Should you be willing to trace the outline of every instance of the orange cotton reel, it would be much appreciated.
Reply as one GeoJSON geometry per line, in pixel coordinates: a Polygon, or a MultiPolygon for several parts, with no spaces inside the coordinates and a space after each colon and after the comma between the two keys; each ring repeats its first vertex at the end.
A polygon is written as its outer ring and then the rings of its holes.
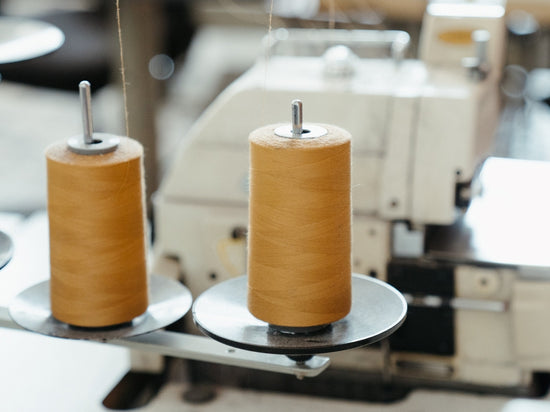
{"type": "Polygon", "coordinates": [[[276,135],[275,130],[279,125],[272,125],[255,130],[250,136],[250,181],[248,267],[248,308],[253,316],[272,325],[298,328],[319,326],[340,320],[349,313],[351,306],[351,203],[350,170],[351,135],[343,129],[328,125],[320,125],[328,131],[326,135],[311,139],[291,139],[276,135]]]}
{"type": "Polygon", "coordinates": [[[52,314],[58,320],[72,325],[84,327],[103,327],[126,323],[145,312],[148,305],[148,288],[147,283],[144,190],[142,162],[143,149],[140,143],[121,136],[118,148],[110,153],[98,155],[80,155],[69,150],[65,142],[53,144],[46,151],[48,179],[48,207],[50,238],[50,258],[51,268],[50,297],[52,314]]]}

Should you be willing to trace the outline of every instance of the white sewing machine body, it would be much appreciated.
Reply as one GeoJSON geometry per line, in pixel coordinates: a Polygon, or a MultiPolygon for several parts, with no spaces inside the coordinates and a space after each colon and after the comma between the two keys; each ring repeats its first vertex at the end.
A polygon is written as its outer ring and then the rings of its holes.
{"type": "MultiPolygon", "coordinates": [[[[388,221],[405,220],[415,225],[453,223],[456,217],[456,198],[457,184],[469,182],[489,149],[499,113],[498,88],[503,43],[502,8],[498,18],[475,18],[470,23],[459,20],[460,27],[470,30],[485,29],[491,31],[491,63],[495,68],[484,81],[472,81],[455,50],[451,50],[451,63],[427,63],[421,60],[381,59],[357,59],[350,62],[354,73],[346,76],[326,76],[327,63],[320,57],[271,55],[266,62],[262,57],[251,69],[219,95],[196,123],[182,144],[172,168],[164,180],[156,201],[158,241],[163,252],[180,256],[190,255],[211,267],[209,271],[227,275],[227,267],[214,267],[215,255],[198,257],[208,248],[198,246],[197,235],[225,239],[234,227],[247,227],[248,134],[256,128],[271,123],[287,122],[290,118],[290,102],[297,97],[303,101],[305,121],[335,124],[348,130],[353,135],[353,206],[356,231],[365,219],[387,233],[388,221]],[[183,232],[194,234],[185,246],[183,232]],[[191,252],[197,246],[202,252],[191,252]],[[214,223],[219,219],[227,223],[214,223]]],[[[353,45],[386,45],[409,40],[404,32],[327,32],[317,31],[295,32],[322,52],[329,46],[346,40],[353,45]]],[[[384,250],[372,251],[380,263],[356,264],[355,269],[360,272],[372,269],[383,275],[389,250],[389,238],[377,242],[367,241],[369,246],[363,247],[355,237],[356,256],[361,255],[375,243],[384,244],[384,250]]],[[[438,32],[422,34],[426,59],[439,59],[441,51],[430,45],[437,41],[438,32]]],[[[475,56],[474,44],[457,46],[464,57],[475,56]]],[[[237,264],[239,274],[245,269],[241,263],[237,264]]],[[[205,241],[209,246],[218,242],[205,241]]]]}
{"type": "MultiPolygon", "coordinates": [[[[353,267],[355,272],[369,274],[392,283],[388,271],[393,255],[392,243],[394,222],[404,221],[421,230],[427,225],[452,225],[460,214],[456,204],[462,187],[467,187],[489,151],[499,115],[499,81],[504,49],[504,8],[498,5],[467,5],[450,13],[442,4],[434,4],[425,16],[420,46],[421,60],[394,58],[354,58],[332,61],[316,56],[274,54],[259,59],[251,69],[221,93],[196,123],[182,144],[155,200],[156,257],[177,257],[186,284],[195,296],[218,282],[246,272],[246,252],[248,156],[248,134],[259,126],[290,121],[290,102],[297,97],[303,101],[305,122],[334,124],[348,130],[353,136],[352,174],[353,224],[353,267]],[[486,63],[491,67],[487,75],[474,80],[462,65],[462,59],[477,55],[473,43],[445,42],[442,32],[454,36],[484,29],[490,34],[486,63]],[[339,75],[326,75],[335,67],[342,70],[339,75]]],[[[524,387],[531,382],[531,372],[538,368],[527,358],[529,353],[544,356],[540,363],[542,370],[550,369],[550,344],[534,347],[516,336],[524,332],[513,320],[524,315],[514,315],[515,300],[523,298],[515,269],[507,266],[483,267],[471,263],[452,266],[444,283],[451,286],[449,319],[453,343],[452,347],[434,351],[402,348],[385,357],[382,349],[357,350],[334,357],[336,365],[367,370],[389,369],[390,373],[500,387],[524,387]]],[[[308,40],[318,50],[343,42],[352,49],[364,42],[391,46],[409,37],[401,32],[290,31],[281,34],[308,40]]],[[[438,293],[426,290],[417,295],[411,294],[411,303],[437,311],[438,305],[422,299],[438,293]]]]}

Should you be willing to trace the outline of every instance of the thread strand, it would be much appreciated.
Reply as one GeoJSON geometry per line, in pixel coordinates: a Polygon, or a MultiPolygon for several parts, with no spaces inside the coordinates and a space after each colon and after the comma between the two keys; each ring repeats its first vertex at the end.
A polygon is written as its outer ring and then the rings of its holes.
{"type": "Polygon", "coordinates": [[[122,85],[123,99],[124,116],[126,136],[130,136],[129,125],[129,119],[127,100],[127,89],[125,69],[124,54],[121,19],[120,6],[120,0],[116,0],[116,16],[117,28],[119,47],[120,60],[121,68],[120,67],[122,85]]]}
{"type": "Polygon", "coordinates": [[[266,108],[267,104],[266,100],[267,96],[268,67],[271,54],[271,40],[272,26],[273,16],[274,0],[270,0],[270,4],[268,20],[268,28],[266,38],[264,61],[264,84],[262,97],[261,112],[261,117],[265,122],[266,114],[266,108]]]}

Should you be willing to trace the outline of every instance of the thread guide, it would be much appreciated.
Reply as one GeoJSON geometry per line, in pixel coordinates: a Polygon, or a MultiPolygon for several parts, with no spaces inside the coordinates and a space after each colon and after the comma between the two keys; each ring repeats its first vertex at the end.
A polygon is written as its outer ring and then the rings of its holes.
{"type": "Polygon", "coordinates": [[[96,155],[109,153],[116,150],[120,142],[119,136],[103,133],[94,133],[93,128],[93,121],[91,99],[91,85],[88,81],[84,80],[79,83],[79,92],[82,115],[82,119],[83,131],[82,135],[72,136],[67,142],[69,150],[75,153],[83,155],[96,155]]]}

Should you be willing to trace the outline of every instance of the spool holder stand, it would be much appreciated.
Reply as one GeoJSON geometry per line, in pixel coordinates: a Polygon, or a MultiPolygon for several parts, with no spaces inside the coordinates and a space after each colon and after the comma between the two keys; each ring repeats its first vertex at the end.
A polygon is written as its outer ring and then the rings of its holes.
{"type": "MultiPolygon", "coordinates": [[[[28,330],[50,336],[74,339],[86,339],[179,358],[202,361],[295,375],[299,378],[317,376],[329,366],[330,359],[316,354],[349,349],[370,344],[389,336],[404,322],[407,310],[405,299],[398,291],[386,283],[361,275],[352,275],[352,309],[344,319],[317,330],[283,328],[265,323],[253,317],[248,310],[246,302],[246,276],[225,281],[207,290],[197,298],[192,308],[194,321],[202,332],[212,338],[159,330],[182,318],[191,306],[192,298],[188,289],[180,283],[164,277],[152,275],[149,280],[150,304],[145,314],[126,324],[105,328],[89,328],[73,327],[57,320],[51,314],[49,295],[49,281],[44,281],[21,292],[8,308],[0,307],[0,327],[28,330]]],[[[82,154],[101,154],[115,150],[119,142],[108,135],[96,137],[92,130],[90,102],[90,83],[80,82],[80,93],[83,110],[84,133],[83,138],[70,138],[68,144],[72,151],[82,154]]],[[[291,138],[313,138],[323,136],[327,131],[321,127],[302,124],[302,106],[300,101],[292,101],[292,126],[279,128],[277,134],[291,138]]]]}
{"type": "MultiPolygon", "coordinates": [[[[298,362],[305,362],[314,355],[359,347],[374,343],[388,336],[401,326],[405,319],[407,311],[407,303],[399,291],[384,282],[366,276],[353,274],[352,279],[352,303],[350,312],[345,318],[331,324],[305,328],[271,325],[255,318],[249,311],[247,305],[247,277],[245,276],[223,282],[208,289],[195,300],[192,310],[195,323],[203,333],[223,343],[239,348],[252,351],[283,354],[298,362]]],[[[327,130],[320,126],[303,123],[303,108],[301,100],[293,100],[291,106],[291,124],[277,127],[274,132],[278,136],[293,139],[314,139],[327,135],[327,130]]]]}
{"type": "MultiPolygon", "coordinates": [[[[50,336],[74,339],[87,339],[104,341],[112,339],[135,336],[153,331],[165,327],[181,318],[189,310],[192,300],[189,290],[179,283],[164,277],[154,275],[149,277],[148,287],[149,299],[149,304],[145,313],[124,324],[111,326],[103,328],[89,328],[72,326],[55,319],[51,313],[50,300],[50,280],[42,282],[27,289],[18,295],[11,304],[9,308],[9,313],[13,320],[23,328],[50,336]]],[[[121,140],[117,136],[93,133],[93,129],[91,105],[91,86],[89,82],[83,80],[79,85],[79,91],[81,103],[83,131],[82,135],[70,138],[67,143],[68,149],[75,153],[85,156],[106,154],[116,150],[121,140]]]]}
{"type": "MultiPolygon", "coordinates": [[[[192,299],[190,291],[180,283],[165,277],[152,275],[148,280],[149,303],[146,312],[127,323],[100,328],[79,327],[67,324],[54,318],[51,311],[50,300],[50,280],[44,281],[25,290],[15,297],[8,310],[10,318],[19,326],[29,330],[49,336],[72,339],[81,339],[103,341],[125,338],[142,335],[165,327],[176,321],[185,315],[191,307],[192,299]]],[[[120,140],[117,136],[93,132],[93,127],[91,105],[91,86],[89,82],[83,80],[79,85],[79,90],[82,113],[83,134],[69,138],[66,144],[69,150],[80,155],[100,155],[112,152],[118,148],[120,140]]],[[[5,240],[2,245],[6,244],[5,240]]]]}

